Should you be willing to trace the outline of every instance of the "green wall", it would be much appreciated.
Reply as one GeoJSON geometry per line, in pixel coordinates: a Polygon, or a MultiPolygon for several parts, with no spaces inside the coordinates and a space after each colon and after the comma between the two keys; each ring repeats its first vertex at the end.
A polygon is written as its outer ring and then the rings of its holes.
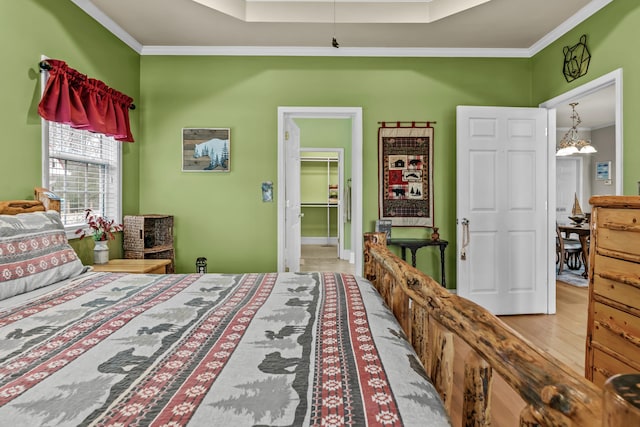
{"type": "MultiPolygon", "coordinates": [[[[211,272],[274,271],[277,261],[276,244],[277,204],[261,202],[261,182],[272,181],[277,190],[277,106],[298,106],[363,107],[364,231],[373,230],[377,213],[377,130],[379,121],[435,121],[434,185],[435,221],[443,238],[453,242],[447,250],[447,273],[450,287],[455,287],[455,106],[462,105],[533,106],[618,68],[624,67],[624,193],[635,194],[640,150],[634,138],[638,131],[640,61],[633,51],[640,26],[640,6],[636,0],[617,0],[530,59],[488,58],[392,58],[139,56],[71,3],[36,0],[0,2],[0,45],[6,59],[0,89],[4,100],[0,117],[5,133],[0,154],[0,195],[2,199],[31,197],[33,187],[41,182],[40,122],[36,112],[40,89],[37,63],[41,54],[65,60],[73,67],[102,80],[133,97],[138,108],[131,115],[135,144],[124,144],[124,213],[167,213],[175,215],[175,235],[178,272],[193,272],[196,257],[207,256],[211,272]],[[181,129],[185,127],[231,127],[231,173],[181,173],[181,129]],[[574,45],[583,33],[587,34],[592,57],[588,75],[568,84],[562,75],[562,47],[574,45]]],[[[436,276],[439,269],[437,251],[420,251],[417,267],[436,276]]],[[[429,236],[430,229],[395,229],[394,236],[429,236]]]]}
{"type": "Polygon", "coordinates": [[[640,59],[635,50],[640,32],[640,3],[636,0],[616,0],[563,36],[533,58],[533,100],[535,105],[559,95],[617,69],[622,67],[623,109],[623,193],[627,195],[638,195],[637,181],[640,181],[640,145],[636,136],[640,133],[640,121],[636,119],[640,114],[640,59]],[[591,59],[587,74],[567,84],[562,72],[563,47],[576,45],[582,34],[587,34],[587,45],[591,54],[591,59]]]}
{"type": "MultiPolygon", "coordinates": [[[[0,51],[4,57],[0,87],[3,102],[0,106],[0,126],[3,130],[3,137],[0,143],[0,199],[33,199],[33,187],[41,185],[42,167],[41,124],[37,109],[40,98],[40,75],[38,65],[41,55],[66,61],[70,66],[88,75],[99,79],[134,98],[139,105],[139,55],[98,24],[70,1],[28,0],[2,0],[0,4],[0,51]]],[[[137,212],[139,195],[138,172],[138,144],[125,144],[123,150],[124,169],[123,174],[124,185],[123,204],[124,212],[137,212]]],[[[79,241],[75,240],[71,242],[78,251],[84,262],[90,262],[92,243],[88,240],[79,241]]],[[[131,115],[132,132],[138,141],[142,139],[139,123],[139,113],[135,110],[131,115]]],[[[111,244],[113,256],[121,256],[120,245],[115,242],[111,244]]]]}
{"type": "MultiPolygon", "coordinates": [[[[531,80],[530,59],[440,58],[367,58],[143,56],[141,60],[141,84],[143,141],[140,162],[140,208],[143,213],[170,213],[176,215],[175,232],[178,271],[193,271],[197,256],[208,257],[208,271],[236,272],[247,271],[273,271],[277,265],[277,204],[260,202],[260,182],[277,180],[277,106],[298,106],[363,107],[364,231],[372,231],[377,217],[378,166],[377,161],[377,130],[379,121],[416,120],[435,120],[435,216],[442,238],[455,242],[455,109],[457,105],[497,105],[530,106],[531,80]],[[184,127],[231,127],[231,172],[226,174],[181,173],[180,130],[184,127]]],[[[439,268],[437,251],[423,251],[417,266],[438,276],[439,268]]],[[[455,277],[455,251],[453,246],[447,251],[448,277],[455,277]]],[[[400,230],[406,234],[429,235],[429,229],[400,230]]]]}

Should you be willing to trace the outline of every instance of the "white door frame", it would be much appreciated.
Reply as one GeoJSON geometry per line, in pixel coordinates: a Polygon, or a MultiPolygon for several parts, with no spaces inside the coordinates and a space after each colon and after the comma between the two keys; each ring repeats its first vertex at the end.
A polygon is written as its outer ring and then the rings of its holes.
{"type": "MultiPolygon", "coordinates": [[[[548,141],[549,145],[548,154],[548,218],[549,230],[548,253],[553,255],[549,257],[547,267],[550,291],[555,287],[555,226],[556,204],[556,164],[555,160],[556,144],[556,119],[555,108],[559,105],[568,103],[576,99],[592,93],[611,85],[615,85],[615,133],[616,167],[615,174],[616,182],[615,195],[623,195],[623,159],[622,86],[622,69],[620,68],[564,93],[556,97],[539,104],[539,107],[549,109],[548,141]]],[[[556,312],[555,300],[549,304],[551,314],[556,312]]]]}
{"type": "Polygon", "coordinates": [[[277,194],[278,214],[277,247],[278,254],[277,267],[278,272],[284,272],[285,242],[286,231],[285,222],[285,199],[280,196],[285,194],[285,175],[284,154],[285,132],[284,128],[285,118],[317,118],[350,119],[352,124],[351,141],[351,210],[352,214],[351,221],[351,251],[355,266],[355,274],[362,275],[363,226],[362,179],[363,172],[362,157],[363,140],[362,121],[362,107],[278,107],[278,179],[277,194]]]}
{"type": "Polygon", "coordinates": [[[285,169],[285,181],[290,183],[286,188],[282,196],[285,201],[285,253],[284,257],[285,263],[285,271],[300,272],[301,252],[301,227],[302,223],[301,200],[301,188],[300,171],[301,167],[300,156],[300,127],[290,118],[286,116],[284,124],[286,135],[286,144],[284,145],[285,169]]]}

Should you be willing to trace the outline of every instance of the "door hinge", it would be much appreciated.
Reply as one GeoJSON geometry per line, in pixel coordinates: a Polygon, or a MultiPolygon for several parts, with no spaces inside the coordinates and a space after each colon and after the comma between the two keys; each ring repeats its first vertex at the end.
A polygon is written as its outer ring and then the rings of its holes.
{"type": "Polygon", "coordinates": [[[285,131],[285,140],[288,141],[289,139],[289,132],[287,131],[285,131]]]}

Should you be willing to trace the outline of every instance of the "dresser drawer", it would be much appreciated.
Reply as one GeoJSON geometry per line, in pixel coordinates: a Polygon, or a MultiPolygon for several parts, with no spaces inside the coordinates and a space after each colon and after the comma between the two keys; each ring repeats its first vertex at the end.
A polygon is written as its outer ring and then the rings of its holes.
{"type": "MultiPolygon", "coordinates": [[[[632,286],[634,285],[640,288],[640,263],[629,261],[608,256],[604,256],[600,254],[596,254],[594,258],[594,279],[599,276],[600,277],[622,283],[626,283],[632,286]]],[[[640,240],[640,235],[638,237],[640,240]]]]}
{"type": "Polygon", "coordinates": [[[612,307],[606,305],[599,302],[594,302],[593,307],[593,320],[594,322],[591,342],[597,342],[600,346],[605,347],[632,360],[639,360],[640,352],[640,318],[612,307]]]}
{"type": "Polygon", "coordinates": [[[640,209],[609,209],[599,209],[597,219],[597,245],[599,249],[603,249],[640,256],[640,209]]]}
{"type": "Polygon", "coordinates": [[[638,264],[605,257],[597,256],[593,278],[593,293],[630,307],[640,307],[640,275],[640,265],[638,264]]]}
{"type": "Polygon", "coordinates": [[[597,386],[602,387],[607,379],[615,374],[626,373],[634,373],[638,370],[613,357],[608,354],[597,349],[593,349],[593,354],[592,381],[597,386]]]}

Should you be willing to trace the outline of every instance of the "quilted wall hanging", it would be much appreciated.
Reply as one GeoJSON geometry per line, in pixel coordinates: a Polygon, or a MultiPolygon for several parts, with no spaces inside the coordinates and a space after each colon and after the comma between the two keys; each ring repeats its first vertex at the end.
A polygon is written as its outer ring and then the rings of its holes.
{"type": "Polygon", "coordinates": [[[434,130],[431,125],[436,122],[381,122],[378,132],[379,178],[379,218],[391,220],[393,226],[430,227],[434,226],[433,205],[433,142],[434,130]]]}

